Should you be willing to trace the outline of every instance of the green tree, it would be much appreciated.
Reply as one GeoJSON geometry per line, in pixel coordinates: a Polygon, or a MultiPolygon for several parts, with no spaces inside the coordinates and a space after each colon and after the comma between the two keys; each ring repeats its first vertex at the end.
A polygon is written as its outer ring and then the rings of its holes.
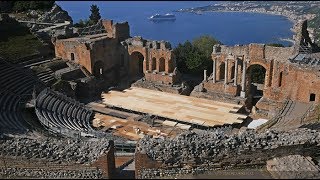
{"type": "Polygon", "coordinates": [[[194,39],[192,42],[192,44],[196,47],[202,52],[204,53],[206,57],[211,57],[211,56],[213,45],[217,44],[221,44],[222,43],[211,36],[209,35],[204,35],[194,39]]]}
{"type": "Polygon", "coordinates": [[[96,5],[91,5],[91,10],[90,8],[91,14],[89,17],[89,18],[92,23],[92,24],[96,24],[101,18],[98,6],[96,5]]]}
{"type": "Polygon", "coordinates": [[[211,58],[212,48],[214,44],[221,43],[215,39],[211,36],[205,35],[194,39],[192,42],[187,41],[183,44],[178,43],[178,47],[174,48],[174,53],[176,57],[177,66],[180,72],[190,74],[202,76],[203,71],[205,68],[208,72],[209,75],[212,71],[212,62],[211,58]]]}

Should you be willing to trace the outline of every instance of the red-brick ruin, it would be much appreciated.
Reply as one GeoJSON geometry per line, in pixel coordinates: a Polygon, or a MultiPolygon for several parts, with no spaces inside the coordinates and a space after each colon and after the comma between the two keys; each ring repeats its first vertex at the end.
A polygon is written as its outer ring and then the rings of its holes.
{"type": "MultiPolygon", "coordinates": [[[[320,85],[320,81],[318,77],[319,71],[313,68],[319,63],[312,56],[316,57],[319,53],[311,53],[310,58],[303,54],[303,47],[307,48],[310,52],[314,51],[314,46],[310,40],[305,28],[306,21],[299,26],[300,27],[295,38],[295,45],[291,47],[274,47],[263,44],[255,44],[231,46],[219,45],[213,47],[212,57],[213,63],[213,73],[208,77],[205,72],[202,84],[204,89],[213,95],[209,98],[207,93],[198,92],[195,96],[200,97],[206,97],[210,99],[215,99],[215,94],[221,94],[224,96],[238,99],[250,108],[252,107],[251,99],[253,95],[250,86],[251,82],[250,73],[250,67],[253,65],[261,65],[265,70],[265,81],[262,88],[263,96],[256,105],[257,108],[263,110],[269,110],[286,99],[290,99],[302,102],[308,102],[312,101],[319,102],[320,85]]],[[[107,33],[89,35],[75,38],[56,40],[55,45],[56,57],[75,62],[81,65],[97,77],[102,77],[107,80],[113,80],[126,75],[129,78],[138,78],[145,77],[147,81],[165,84],[174,84],[179,83],[180,78],[177,72],[175,61],[175,57],[172,51],[171,46],[168,42],[144,40],[142,37],[136,37],[130,38],[130,32],[128,23],[119,23],[113,24],[113,20],[104,20],[101,22],[107,33]]]]}

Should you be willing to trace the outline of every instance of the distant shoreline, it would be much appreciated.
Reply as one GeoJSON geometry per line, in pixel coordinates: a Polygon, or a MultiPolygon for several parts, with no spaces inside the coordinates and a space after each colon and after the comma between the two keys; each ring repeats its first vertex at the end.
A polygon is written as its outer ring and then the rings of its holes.
{"type": "MultiPolygon", "coordinates": [[[[278,12],[277,11],[273,12],[254,11],[240,11],[234,10],[236,11],[228,10],[199,10],[195,11],[189,10],[177,10],[174,12],[179,12],[186,13],[184,12],[191,13],[196,13],[217,12],[224,12],[229,13],[227,12],[242,13],[255,13],[260,14],[273,15],[285,17],[288,20],[293,23],[293,25],[290,29],[291,32],[296,33],[295,28],[299,22],[302,18],[296,18],[299,16],[294,14],[287,15],[281,14],[278,12]],[[291,17],[294,16],[295,16],[295,18],[291,17]]],[[[294,40],[293,37],[291,38],[279,38],[279,40],[284,41],[292,42],[293,44],[294,40]]],[[[306,20],[309,20],[313,18],[311,18],[306,18],[306,20]]]]}

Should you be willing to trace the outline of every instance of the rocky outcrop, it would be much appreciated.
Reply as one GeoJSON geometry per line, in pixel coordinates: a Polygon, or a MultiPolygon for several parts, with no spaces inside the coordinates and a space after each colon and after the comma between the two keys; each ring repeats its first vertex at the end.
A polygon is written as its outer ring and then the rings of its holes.
{"type": "Polygon", "coordinates": [[[71,23],[73,22],[72,18],[68,15],[68,12],[64,10],[59,6],[55,4],[50,11],[45,13],[38,18],[38,21],[43,22],[58,23],[62,23],[66,21],[70,21],[71,23]]]}

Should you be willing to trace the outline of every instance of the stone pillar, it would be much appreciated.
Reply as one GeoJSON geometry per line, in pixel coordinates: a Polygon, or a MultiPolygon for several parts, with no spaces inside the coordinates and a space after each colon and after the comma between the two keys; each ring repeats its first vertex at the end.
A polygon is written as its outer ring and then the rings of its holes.
{"type": "Polygon", "coordinates": [[[148,63],[147,65],[148,62],[146,60],[145,58],[143,61],[143,71],[145,74],[148,69],[148,63]]]}
{"type": "Polygon", "coordinates": [[[149,62],[149,69],[148,67],[149,71],[153,72],[152,71],[153,63],[152,58],[149,62]]]}
{"type": "Polygon", "coordinates": [[[237,86],[237,82],[238,76],[237,77],[238,73],[238,60],[239,59],[235,58],[235,65],[234,78],[234,86],[237,86]]]}
{"type": "Polygon", "coordinates": [[[204,81],[207,81],[207,70],[204,70],[204,81]]]}
{"type": "Polygon", "coordinates": [[[213,60],[213,77],[212,75],[213,79],[213,83],[216,83],[216,60],[213,60]]]}
{"type": "Polygon", "coordinates": [[[243,60],[243,64],[242,77],[242,84],[240,96],[243,98],[245,98],[246,94],[245,93],[246,79],[246,61],[243,60]]]}
{"type": "Polygon", "coordinates": [[[226,59],[225,62],[225,73],[224,80],[224,84],[227,84],[228,80],[228,59],[226,59]]]}

